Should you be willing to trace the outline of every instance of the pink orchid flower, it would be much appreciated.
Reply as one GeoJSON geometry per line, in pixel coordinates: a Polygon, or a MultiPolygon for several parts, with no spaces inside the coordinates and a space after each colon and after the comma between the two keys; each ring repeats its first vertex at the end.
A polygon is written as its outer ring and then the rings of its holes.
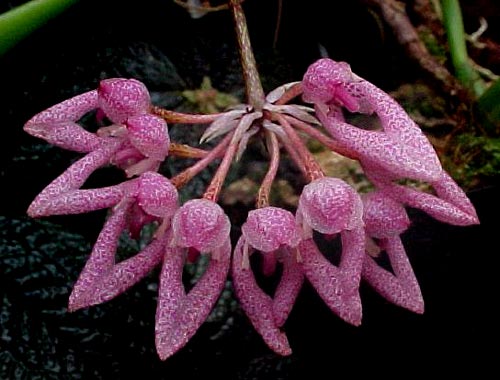
{"type": "Polygon", "coordinates": [[[230,222],[222,209],[214,202],[202,199],[188,201],[178,210],[173,218],[172,225],[173,239],[163,258],[163,265],[160,280],[159,296],[156,317],[156,347],[160,358],[164,360],[172,355],[185,345],[198,329],[208,316],[216,302],[224,286],[230,265],[231,247],[229,236],[230,228],[230,222]],[[182,281],[182,273],[187,249],[195,249],[200,252],[210,255],[210,261],[205,272],[192,289],[187,294],[182,281]]]}
{"type": "Polygon", "coordinates": [[[360,325],[362,316],[359,286],[365,247],[365,237],[362,218],[363,209],[361,199],[354,189],[340,179],[326,177],[314,181],[305,186],[299,200],[297,215],[298,222],[303,225],[305,239],[299,245],[301,260],[300,264],[305,275],[331,310],[347,322],[356,325],[360,325]],[[339,266],[332,265],[321,253],[313,239],[312,230],[323,234],[332,235],[340,233],[342,244],[342,254],[339,266]]]}
{"type": "Polygon", "coordinates": [[[442,168],[435,150],[420,129],[397,102],[384,92],[372,84],[352,73],[348,64],[322,58],[309,67],[303,79],[304,98],[316,104],[316,114],[330,134],[348,151],[360,161],[368,178],[379,188],[384,188],[386,193],[406,205],[421,209],[437,219],[448,223],[461,225],[478,224],[478,218],[473,206],[465,194],[442,168]],[[351,112],[370,113],[375,112],[379,118],[382,125],[383,131],[368,131],[346,123],[341,112],[342,106],[351,112]],[[394,184],[395,180],[406,178],[414,179],[428,182],[436,192],[436,196],[394,184]]]}
{"type": "Polygon", "coordinates": [[[293,214],[283,209],[268,206],[250,212],[246,222],[242,227],[242,234],[235,248],[232,267],[233,286],[242,307],[254,327],[263,338],[265,342],[272,350],[281,355],[288,355],[292,353],[285,334],[279,330],[284,324],[291,310],[303,283],[303,275],[297,261],[297,252],[296,248],[301,239],[300,231],[297,226],[293,214]],[[250,265],[249,257],[255,251],[260,251],[263,258],[263,272],[269,276],[274,270],[277,260],[283,265],[282,275],[273,297],[266,294],[257,283],[250,265]]]}

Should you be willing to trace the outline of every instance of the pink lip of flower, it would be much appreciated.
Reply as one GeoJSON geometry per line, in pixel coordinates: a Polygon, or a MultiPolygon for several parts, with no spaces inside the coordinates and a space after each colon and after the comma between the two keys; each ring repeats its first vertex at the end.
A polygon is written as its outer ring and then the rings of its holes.
{"type": "Polygon", "coordinates": [[[229,236],[230,224],[229,220],[220,207],[216,203],[202,199],[187,201],[175,214],[172,223],[173,240],[165,254],[160,281],[158,305],[156,316],[156,345],[159,356],[163,360],[172,355],[186,344],[209,315],[223,288],[230,267],[231,248],[229,236]],[[190,292],[186,294],[182,281],[182,270],[185,258],[182,248],[191,248],[211,254],[211,258],[207,269],[190,292]]]}
{"type": "Polygon", "coordinates": [[[342,244],[342,256],[338,267],[330,263],[320,252],[312,238],[312,233],[306,234],[306,238],[299,244],[299,251],[302,259],[300,263],[303,272],[321,297],[334,313],[349,323],[356,325],[360,325],[362,315],[359,291],[359,284],[364,254],[365,240],[362,217],[362,202],[355,190],[339,179],[327,178],[322,178],[312,182],[305,187],[299,201],[299,208],[297,212],[297,219],[307,228],[313,229],[326,234],[340,233],[342,244]]]}
{"type": "Polygon", "coordinates": [[[403,205],[385,195],[383,192],[378,191],[363,196],[365,229],[368,238],[373,237],[379,239],[378,243],[386,252],[392,267],[394,274],[379,266],[374,259],[367,254],[364,259],[362,274],[362,278],[366,281],[380,294],[390,302],[420,314],[424,312],[424,301],[416,278],[406,254],[404,247],[399,236],[408,228],[410,222],[403,205]]]}

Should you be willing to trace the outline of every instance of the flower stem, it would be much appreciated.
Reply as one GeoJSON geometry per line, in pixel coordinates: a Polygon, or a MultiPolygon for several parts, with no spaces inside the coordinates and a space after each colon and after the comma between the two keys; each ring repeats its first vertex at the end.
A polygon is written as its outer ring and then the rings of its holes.
{"type": "Polygon", "coordinates": [[[240,55],[247,94],[249,104],[257,110],[261,110],[265,102],[265,96],[260,79],[252,49],[250,40],[245,16],[241,4],[241,0],[230,0],[230,6],[232,11],[235,24],[235,29],[239,46],[240,55]]]}
{"type": "Polygon", "coordinates": [[[216,202],[217,202],[218,197],[224,181],[235,156],[238,148],[239,140],[234,132],[226,137],[223,141],[227,139],[223,147],[225,150],[224,156],[212,180],[204,194],[202,198],[216,202]],[[229,142],[229,136],[232,140],[229,142]],[[230,145],[227,145],[228,141],[230,145]]]}
{"type": "Polygon", "coordinates": [[[288,137],[290,141],[292,148],[295,149],[298,155],[304,163],[305,167],[305,171],[309,180],[313,180],[324,177],[324,174],[320,166],[314,158],[296,132],[286,118],[282,115],[278,113],[273,112],[272,117],[278,121],[281,126],[288,137]]]}
{"type": "Polygon", "coordinates": [[[164,109],[156,106],[152,106],[151,111],[153,114],[162,118],[169,123],[195,124],[207,124],[212,122],[223,115],[225,113],[203,114],[186,114],[169,110],[164,109]]]}
{"type": "Polygon", "coordinates": [[[329,149],[350,159],[358,159],[353,153],[346,149],[345,149],[337,142],[320,131],[308,124],[293,117],[285,115],[285,119],[293,126],[298,129],[315,139],[329,149]]]}
{"type": "Polygon", "coordinates": [[[270,152],[270,161],[268,170],[263,180],[258,192],[256,208],[260,208],[269,206],[269,200],[271,187],[274,180],[276,176],[279,164],[280,159],[279,144],[276,135],[272,132],[266,130],[266,136],[268,144],[268,148],[270,152]]]}
{"type": "Polygon", "coordinates": [[[171,143],[169,149],[169,156],[173,156],[183,158],[203,158],[207,156],[210,152],[202,149],[192,147],[186,144],[171,143]]]}
{"type": "Polygon", "coordinates": [[[232,134],[229,134],[223,138],[216,147],[215,147],[204,157],[197,162],[192,166],[186,169],[171,179],[171,183],[178,188],[180,188],[183,186],[208,166],[214,160],[222,155],[232,137],[232,134]]]}

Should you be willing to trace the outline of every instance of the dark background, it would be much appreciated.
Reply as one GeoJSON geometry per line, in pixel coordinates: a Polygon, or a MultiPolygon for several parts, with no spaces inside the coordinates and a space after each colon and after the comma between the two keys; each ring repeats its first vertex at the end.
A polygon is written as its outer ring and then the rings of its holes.
{"type": "MultiPolygon", "coordinates": [[[[479,187],[469,192],[479,214],[482,225],[462,228],[444,225],[412,210],[413,226],[403,237],[426,301],[426,312],[422,317],[390,305],[363,285],[364,315],[362,327],[350,327],[333,315],[309,286],[305,286],[285,327],[294,353],[288,358],[277,357],[268,349],[229,296],[221,304],[218,316],[204,324],[186,347],[164,363],[157,358],[154,348],[155,287],[157,272],[120,297],[104,305],[69,314],[66,309],[68,294],[104,221],[104,212],[34,221],[24,216],[31,199],[78,156],[49,146],[23,133],[22,126],[30,117],[53,104],[97,86],[100,79],[118,76],[135,77],[146,83],[156,104],[174,108],[183,105],[179,90],[198,87],[204,75],[210,77],[215,88],[242,97],[243,89],[230,14],[222,11],[193,21],[186,11],[167,0],[145,0],[134,2],[84,0],[0,58],[0,81],[3,93],[0,173],[2,188],[0,216],[0,379],[203,379],[264,379],[345,378],[344,374],[397,375],[424,374],[495,371],[491,348],[498,340],[498,314],[493,310],[497,297],[497,244],[499,202],[497,187],[479,187]]],[[[277,1],[246,0],[245,8],[257,59],[266,91],[285,82],[299,80],[309,64],[319,57],[319,44],[323,45],[333,59],[349,61],[354,71],[388,91],[425,76],[398,47],[391,33],[362,2],[336,2],[332,9],[323,1],[285,1],[277,45],[273,48],[277,1]]],[[[121,180],[121,174],[109,168],[90,178],[94,186],[121,180]]],[[[479,2],[467,14],[466,25],[474,23],[474,11],[481,13],[479,2]]],[[[0,12],[20,2],[9,1],[0,6],[0,12]]],[[[180,139],[191,137],[172,130],[172,134],[180,139]]],[[[205,179],[187,190],[195,193],[205,179]]],[[[490,24],[499,18],[492,8],[490,24]]]]}

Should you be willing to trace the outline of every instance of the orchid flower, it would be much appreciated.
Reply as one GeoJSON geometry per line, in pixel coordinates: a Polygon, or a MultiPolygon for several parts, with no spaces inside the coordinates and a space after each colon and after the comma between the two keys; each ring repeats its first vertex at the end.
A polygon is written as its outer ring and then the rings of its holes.
{"type": "Polygon", "coordinates": [[[216,203],[202,199],[195,199],[187,202],[175,213],[172,223],[173,240],[164,256],[160,282],[159,296],[156,317],[156,345],[159,356],[163,361],[184,346],[208,316],[223,289],[230,264],[231,246],[229,238],[230,224],[229,220],[222,209],[216,203]],[[199,252],[210,255],[210,261],[205,272],[192,289],[187,294],[182,281],[182,273],[187,249],[195,249],[199,252]]]}
{"type": "Polygon", "coordinates": [[[349,323],[359,326],[362,317],[361,304],[359,292],[359,285],[364,254],[365,240],[362,217],[363,209],[361,199],[354,189],[340,179],[326,177],[312,182],[305,186],[299,200],[299,204],[297,212],[297,220],[303,227],[305,239],[298,245],[301,258],[301,266],[305,275],[321,297],[334,313],[349,323]],[[313,230],[325,235],[334,235],[340,233],[342,244],[342,254],[339,266],[332,265],[321,253],[313,239],[313,230]]]}
{"type": "Polygon", "coordinates": [[[285,322],[292,308],[303,282],[303,275],[298,263],[297,250],[296,248],[301,239],[300,231],[297,226],[293,214],[283,209],[268,206],[250,212],[246,222],[242,227],[242,234],[235,248],[232,267],[233,286],[242,307],[254,327],[263,338],[267,345],[277,353],[283,355],[292,354],[286,335],[279,330],[285,322]],[[260,251],[263,259],[263,272],[268,275],[273,273],[277,260],[283,264],[283,272],[273,298],[266,294],[258,285],[252,271],[249,258],[254,251],[260,251]]]}
{"type": "Polygon", "coordinates": [[[449,223],[461,225],[478,224],[478,219],[473,206],[465,194],[442,168],[435,150],[420,129],[399,104],[387,94],[372,84],[352,73],[348,64],[327,59],[321,59],[311,65],[304,76],[303,85],[305,100],[315,103],[317,116],[328,131],[344,149],[348,151],[360,161],[368,178],[379,188],[384,188],[385,192],[404,204],[421,209],[436,218],[449,223]],[[370,131],[355,127],[345,122],[341,110],[342,106],[351,112],[370,113],[375,112],[379,118],[382,125],[383,131],[370,131]],[[412,189],[394,184],[395,180],[405,178],[425,181],[433,186],[437,196],[416,191],[412,189]]]}

